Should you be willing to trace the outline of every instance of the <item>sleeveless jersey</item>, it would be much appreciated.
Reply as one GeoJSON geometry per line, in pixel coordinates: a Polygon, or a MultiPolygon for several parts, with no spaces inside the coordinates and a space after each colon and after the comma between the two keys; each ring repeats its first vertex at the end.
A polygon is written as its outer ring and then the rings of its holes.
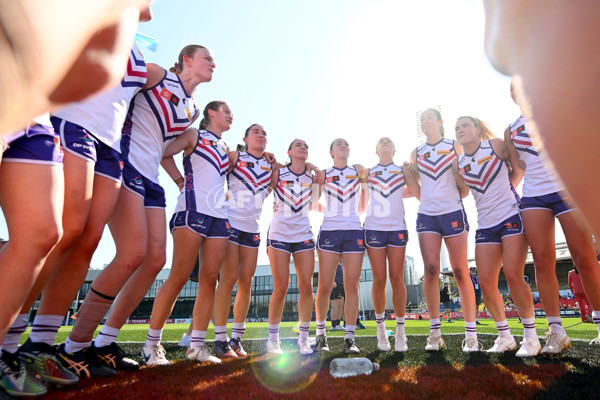
{"type": "Polygon", "coordinates": [[[126,72],[120,84],[108,91],[81,101],[70,104],[63,108],[53,112],[54,116],[83,127],[91,133],[100,141],[121,153],[120,143],[123,125],[132,99],[146,83],[147,71],[144,59],[135,42],[129,57],[126,72]]]}
{"type": "Polygon", "coordinates": [[[534,197],[557,192],[563,189],[558,180],[550,173],[546,167],[546,162],[533,145],[529,132],[526,125],[526,119],[522,116],[509,126],[511,139],[519,154],[520,159],[526,163],[526,169],[524,173],[523,197],[534,197]]]}
{"type": "Polygon", "coordinates": [[[183,158],[185,182],[184,188],[178,198],[175,213],[183,211],[192,211],[219,218],[227,218],[227,212],[225,190],[225,177],[229,164],[228,156],[229,148],[222,139],[210,131],[200,130],[198,134],[198,142],[193,152],[183,158]]]}
{"type": "Polygon", "coordinates": [[[463,208],[460,195],[455,178],[452,171],[452,163],[456,156],[453,139],[442,138],[439,142],[432,144],[425,143],[419,146],[416,152],[417,166],[419,171],[421,183],[421,197],[419,209],[419,213],[430,215],[440,215],[445,214],[459,210],[463,208]]]}
{"type": "Polygon", "coordinates": [[[518,200],[510,182],[507,164],[495,153],[489,140],[481,142],[474,154],[461,154],[458,159],[459,172],[470,189],[475,199],[478,213],[478,229],[484,229],[497,225],[509,217],[519,213],[518,200]]]}
{"type": "Polygon", "coordinates": [[[385,165],[378,164],[374,167],[370,169],[368,179],[368,187],[370,194],[370,200],[367,209],[367,215],[364,222],[364,229],[382,231],[407,230],[404,218],[404,211],[403,196],[405,185],[405,181],[402,167],[393,164],[385,165]]]}
{"type": "Polygon", "coordinates": [[[268,239],[291,243],[295,243],[313,239],[308,213],[312,195],[312,185],[313,179],[306,171],[298,176],[287,167],[280,169],[276,188],[275,189],[275,210],[268,233],[268,239]]]}
{"type": "Polygon", "coordinates": [[[123,130],[123,136],[121,145],[122,155],[124,159],[129,161],[143,176],[158,184],[159,166],[166,148],[170,141],[178,136],[191,124],[198,112],[197,107],[192,96],[187,93],[178,75],[166,70],[163,79],[153,87],[139,92],[132,101],[123,130]]]}
{"type": "Polygon", "coordinates": [[[252,233],[259,233],[259,227],[258,221],[261,215],[263,203],[269,192],[267,190],[271,182],[272,170],[271,164],[263,157],[257,158],[251,154],[246,152],[240,152],[234,168],[227,177],[229,205],[229,222],[232,227],[241,231],[252,233]]]}
{"type": "Polygon", "coordinates": [[[321,226],[321,230],[329,231],[336,230],[360,230],[362,229],[358,212],[358,207],[360,192],[360,178],[355,168],[350,166],[340,169],[334,166],[325,171],[325,182],[323,186],[323,190],[326,196],[326,210],[323,221],[321,226]]]}

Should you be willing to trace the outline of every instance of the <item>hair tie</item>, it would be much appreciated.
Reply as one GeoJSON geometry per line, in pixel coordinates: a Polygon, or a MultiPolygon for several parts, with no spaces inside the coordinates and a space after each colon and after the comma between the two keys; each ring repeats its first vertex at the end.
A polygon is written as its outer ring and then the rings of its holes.
{"type": "Polygon", "coordinates": [[[174,66],[177,70],[181,71],[182,70],[181,68],[181,64],[180,66],[179,62],[175,62],[174,66]]]}

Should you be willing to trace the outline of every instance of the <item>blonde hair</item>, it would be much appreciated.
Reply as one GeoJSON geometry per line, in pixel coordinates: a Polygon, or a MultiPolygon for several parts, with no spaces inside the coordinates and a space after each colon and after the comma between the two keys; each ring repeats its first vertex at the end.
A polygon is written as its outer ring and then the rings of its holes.
{"type": "Polygon", "coordinates": [[[183,48],[180,52],[178,59],[174,66],[169,69],[169,71],[179,75],[183,71],[184,67],[184,56],[190,57],[190,58],[194,56],[195,52],[199,49],[207,49],[203,46],[199,45],[192,44],[194,45],[188,45],[183,48]]]}
{"type": "Polygon", "coordinates": [[[475,117],[467,116],[463,116],[456,119],[458,120],[464,118],[469,119],[473,124],[475,128],[479,128],[480,130],[480,141],[483,141],[491,139],[496,137],[487,124],[475,117]]]}

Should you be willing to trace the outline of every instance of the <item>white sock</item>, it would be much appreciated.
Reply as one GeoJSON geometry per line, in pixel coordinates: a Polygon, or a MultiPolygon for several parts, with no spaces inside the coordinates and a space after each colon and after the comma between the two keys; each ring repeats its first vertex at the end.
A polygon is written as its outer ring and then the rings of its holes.
{"type": "Polygon", "coordinates": [[[115,342],[118,335],[120,331],[120,329],[108,326],[109,325],[104,325],[95,340],[94,345],[96,348],[108,346],[115,342]]]}
{"type": "Polygon", "coordinates": [[[214,328],[215,332],[215,340],[218,341],[228,341],[227,334],[227,329],[226,325],[222,326],[216,326],[215,324],[214,328]]]}
{"type": "Polygon", "coordinates": [[[161,341],[162,333],[163,329],[156,330],[156,329],[149,328],[147,338],[145,343],[145,347],[150,347],[159,344],[161,341]]]}
{"type": "Polygon", "coordinates": [[[6,335],[3,342],[2,347],[3,350],[13,354],[18,350],[18,346],[21,336],[27,329],[27,322],[29,314],[19,314],[11,326],[6,335]]]}
{"type": "Polygon", "coordinates": [[[317,336],[322,335],[326,335],[326,321],[324,320],[322,321],[316,321],[316,334],[317,336]]]}
{"type": "Polygon", "coordinates": [[[272,324],[270,323],[268,324],[269,328],[269,335],[268,340],[271,341],[278,341],[279,339],[279,329],[280,323],[272,324]]]}
{"type": "Polygon", "coordinates": [[[439,319],[430,319],[430,336],[441,336],[441,323],[439,319]]]}
{"type": "Polygon", "coordinates": [[[385,313],[377,313],[375,314],[376,320],[377,330],[380,331],[385,331],[385,313]]]}
{"type": "Polygon", "coordinates": [[[500,337],[510,340],[514,340],[514,339],[511,333],[506,318],[505,320],[499,321],[495,321],[496,326],[500,337]]]}
{"type": "Polygon", "coordinates": [[[68,337],[66,341],[65,342],[64,350],[68,353],[75,353],[75,352],[83,350],[90,347],[92,343],[92,341],[84,342],[76,342],[72,340],[68,337]]]}
{"type": "Polygon", "coordinates": [[[58,330],[62,324],[64,316],[60,315],[38,315],[34,319],[31,332],[29,337],[33,343],[45,343],[51,346],[55,344],[56,337],[58,330]]]}
{"type": "Polygon", "coordinates": [[[245,330],[245,322],[239,323],[234,322],[232,326],[232,336],[231,334],[232,339],[237,338],[242,338],[244,334],[245,330]]]}
{"type": "Polygon", "coordinates": [[[531,317],[533,318],[521,318],[522,324],[524,328],[524,337],[527,338],[537,338],[537,334],[535,326],[535,317],[531,317]]]}
{"type": "Polygon", "coordinates": [[[299,332],[300,330],[299,337],[301,339],[306,339],[308,338],[309,330],[311,322],[309,321],[305,322],[301,321],[299,321],[299,332]]]}
{"type": "Polygon", "coordinates": [[[547,319],[549,327],[550,330],[554,332],[558,333],[562,335],[566,335],[566,333],[563,328],[562,325],[562,321],[560,316],[554,317],[552,317],[548,316],[547,319]]]}
{"type": "Polygon", "coordinates": [[[600,311],[593,311],[592,314],[592,318],[598,329],[599,335],[600,337],[600,311]]]}
{"type": "Polygon", "coordinates": [[[348,325],[347,323],[345,331],[345,339],[354,339],[356,325],[348,325]]]}
{"type": "Polygon", "coordinates": [[[471,336],[473,337],[477,337],[476,322],[474,321],[465,321],[465,336],[467,337],[471,336]]]}
{"type": "Polygon", "coordinates": [[[190,345],[190,349],[192,349],[198,347],[204,346],[205,343],[206,331],[194,330],[192,332],[192,336],[190,345]]]}
{"type": "Polygon", "coordinates": [[[405,335],[405,317],[396,317],[396,335],[403,336],[405,335]]]}

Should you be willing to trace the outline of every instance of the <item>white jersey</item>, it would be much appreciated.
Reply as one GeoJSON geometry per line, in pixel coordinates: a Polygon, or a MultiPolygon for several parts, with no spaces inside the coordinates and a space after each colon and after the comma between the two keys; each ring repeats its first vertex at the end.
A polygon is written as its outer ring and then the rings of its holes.
{"type": "Polygon", "coordinates": [[[527,165],[524,174],[523,197],[535,197],[560,191],[563,189],[558,180],[550,173],[546,167],[546,162],[534,146],[527,127],[525,118],[522,116],[509,127],[511,139],[519,154],[520,159],[527,165]]]}
{"type": "Polygon", "coordinates": [[[219,218],[227,219],[227,212],[225,190],[225,177],[229,164],[228,154],[229,149],[225,142],[218,136],[210,131],[200,130],[198,134],[198,142],[193,152],[183,158],[185,182],[184,188],[178,198],[175,213],[183,211],[192,211],[219,218]]]}
{"type": "Polygon", "coordinates": [[[244,232],[255,233],[259,233],[259,226],[258,222],[261,214],[264,201],[269,193],[268,188],[270,184],[272,173],[272,168],[270,163],[263,157],[257,158],[251,154],[246,152],[240,152],[234,168],[227,176],[229,205],[229,219],[230,225],[234,228],[244,232]]]}
{"type": "Polygon", "coordinates": [[[308,215],[312,196],[312,185],[313,179],[306,171],[298,176],[287,167],[280,169],[276,188],[275,189],[275,210],[268,233],[268,239],[291,243],[295,243],[313,239],[313,236],[308,215]]]}
{"type": "Polygon", "coordinates": [[[123,125],[132,99],[146,84],[147,71],[144,59],[135,42],[130,53],[126,72],[120,84],[108,91],[78,102],[72,103],[54,112],[52,115],[82,127],[91,133],[100,141],[121,153],[120,143],[123,125]]]}
{"type": "Polygon", "coordinates": [[[321,230],[329,231],[338,230],[362,230],[358,210],[360,194],[360,178],[357,171],[354,167],[350,166],[340,169],[334,166],[325,171],[325,182],[323,186],[323,191],[326,196],[326,210],[323,221],[321,226],[321,230]]]}
{"type": "Polygon", "coordinates": [[[518,199],[509,179],[509,173],[507,165],[494,151],[489,140],[481,142],[474,154],[461,154],[458,159],[459,172],[475,198],[478,215],[478,228],[483,229],[492,227],[499,224],[509,217],[519,213],[518,199]]]}
{"type": "Polygon", "coordinates": [[[461,198],[454,175],[452,171],[452,162],[456,157],[456,153],[453,139],[442,138],[439,142],[432,144],[425,143],[418,147],[416,152],[417,166],[420,174],[421,186],[419,213],[430,215],[440,215],[445,214],[459,210],[463,208],[461,198]]]}
{"type": "Polygon", "coordinates": [[[369,170],[368,183],[368,187],[370,195],[370,200],[367,209],[367,215],[364,222],[364,230],[390,231],[405,230],[407,229],[404,217],[405,211],[404,212],[403,196],[405,185],[405,181],[402,167],[393,164],[385,165],[378,164],[369,170]]]}
{"type": "Polygon", "coordinates": [[[170,141],[180,135],[192,122],[198,113],[198,109],[192,96],[187,93],[178,75],[166,70],[164,77],[154,86],[148,89],[140,91],[133,99],[123,130],[123,136],[121,144],[122,155],[124,159],[129,161],[143,176],[158,184],[159,166],[164,152],[170,141]]]}

